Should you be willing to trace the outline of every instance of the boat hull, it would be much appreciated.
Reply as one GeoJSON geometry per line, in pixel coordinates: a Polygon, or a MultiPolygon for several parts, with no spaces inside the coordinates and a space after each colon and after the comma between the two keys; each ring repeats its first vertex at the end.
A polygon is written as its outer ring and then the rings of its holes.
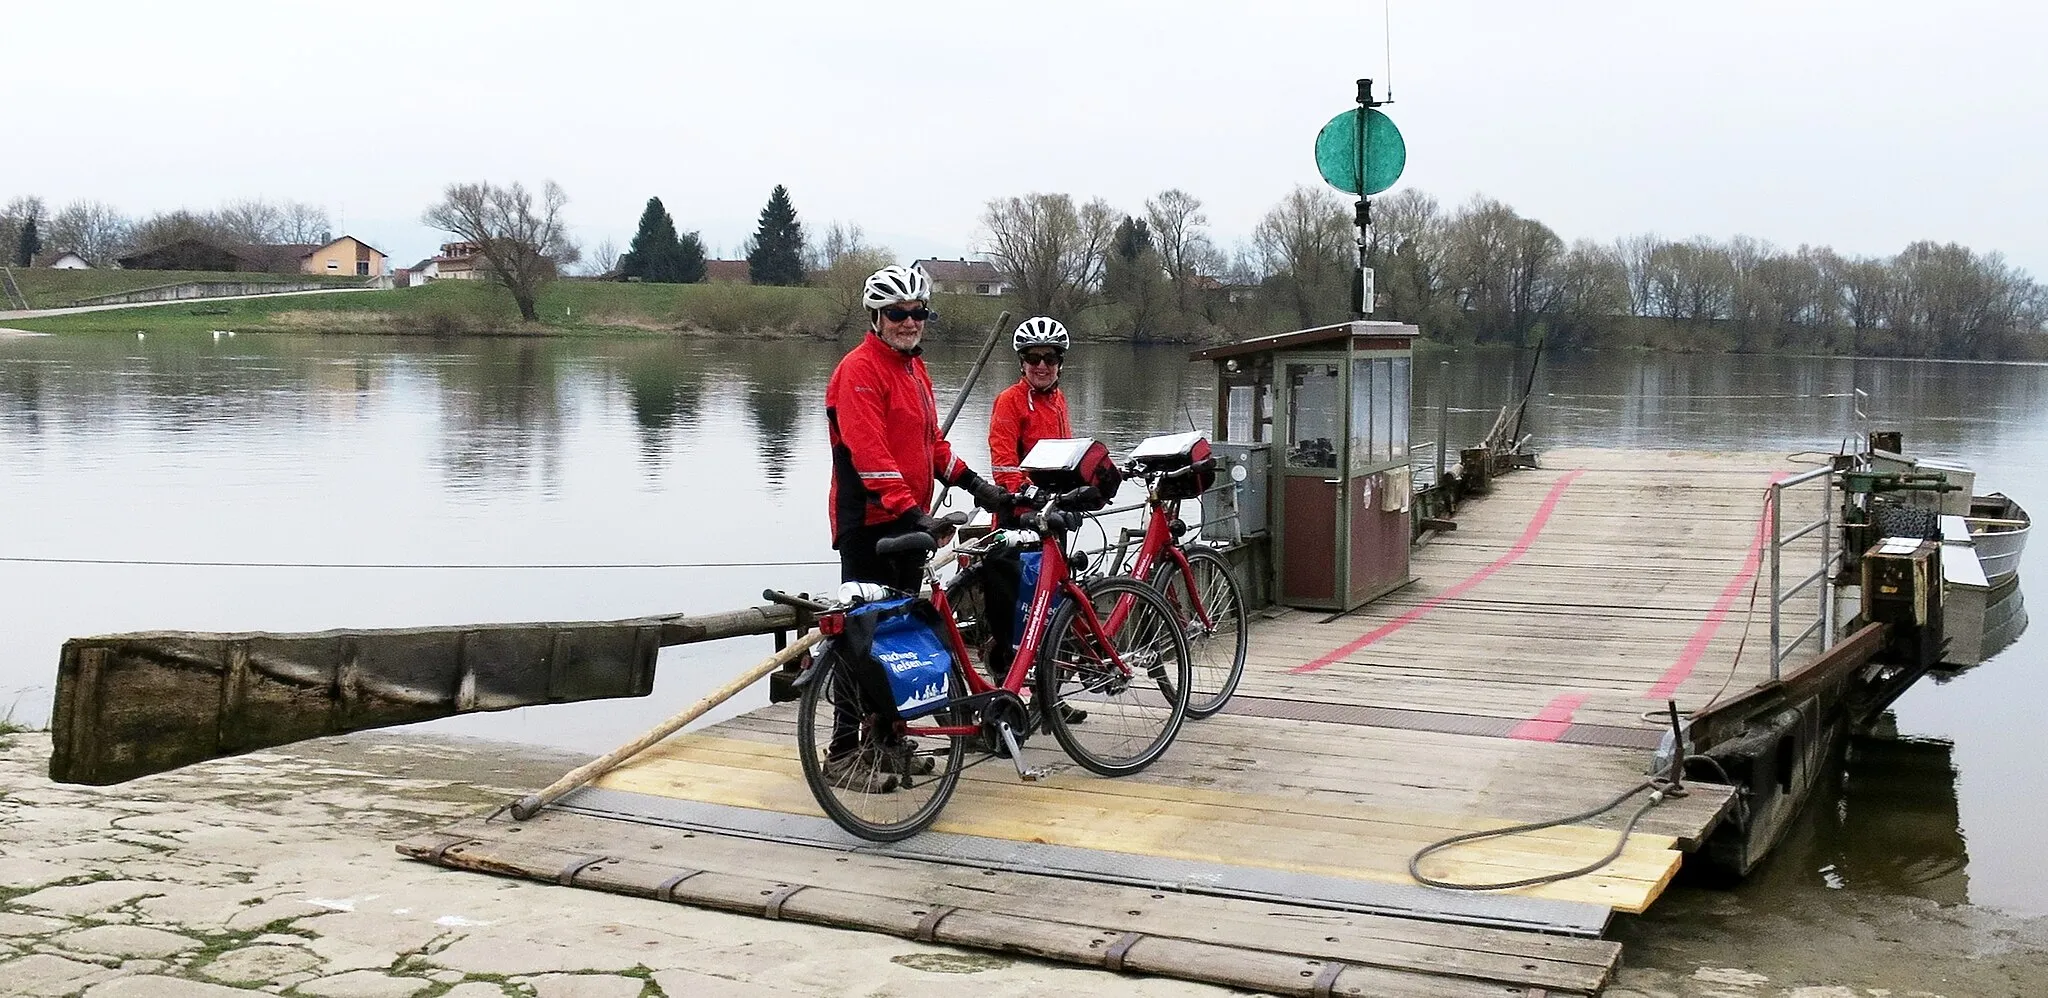
{"type": "Polygon", "coordinates": [[[2020,505],[2002,494],[1972,497],[1971,515],[1966,518],[1971,543],[1989,584],[1995,587],[2015,577],[2031,526],[2029,516],[2020,505]]]}

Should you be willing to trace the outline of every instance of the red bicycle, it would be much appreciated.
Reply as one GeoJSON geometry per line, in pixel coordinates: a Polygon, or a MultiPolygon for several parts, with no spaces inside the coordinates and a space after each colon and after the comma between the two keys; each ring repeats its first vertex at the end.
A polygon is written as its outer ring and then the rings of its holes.
{"type": "MultiPolygon", "coordinates": [[[[1021,746],[1039,726],[1049,730],[1069,756],[1094,773],[1115,777],[1140,771],[1164,755],[1186,715],[1190,675],[1189,647],[1175,611],[1157,591],[1132,577],[1107,577],[1082,583],[1072,576],[1067,539],[1083,520],[1074,507],[1101,502],[1090,488],[1050,497],[1035,489],[1026,495],[1025,528],[1000,530],[959,551],[970,556],[970,564],[942,587],[929,560],[923,569],[936,630],[950,656],[943,685],[917,717],[880,702],[872,672],[847,653],[849,619],[884,603],[914,604],[924,598],[895,592],[874,603],[826,604],[769,590],[764,597],[813,612],[826,639],[796,682],[799,759],[807,784],[822,809],[841,827],[864,840],[895,841],[914,835],[934,822],[958,783],[971,740],[1008,754],[1024,781],[1045,775],[1022,761],[1021,746]],[[1001,682],[993,685],[971,663],[948,593],[979,585],[975,576],[1003,546],[1037,543],[1042,560],[1017,652],[1001,682]]],[[[932,534],[912,533],[878,543],[878,554],[926,560],[938,544],[932,534]]]]}
{"type": "MultiPolygon", "coordinates": [[[[1226,559],[1212,547],[1182,541],[1189,528],[1179,516],[1181,501],[1197,498],[1211,485],[1217,463],[1199,432],[1148,437],[1132,451],[1125,474],[1146,480],[1148,515],[1143,537],[1128,574],[1152,584],[1165,598],[1183,627],[1193,657],[1188,716],[1199,720],[1217,713],[1230,700],[1241,680],[1248,650],[1248,629],[1242,592],[1226,559]]],[[[1111,615],[1110,626],[1115,627],[1120,606],[1111,615]]],[[[1120,555],[1112,573],[1122,567],[1120,555]]]]}

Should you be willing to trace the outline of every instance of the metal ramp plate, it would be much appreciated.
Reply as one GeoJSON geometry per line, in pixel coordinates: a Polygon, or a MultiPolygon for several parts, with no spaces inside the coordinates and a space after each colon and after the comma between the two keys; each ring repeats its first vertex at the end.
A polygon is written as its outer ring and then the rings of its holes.
{"type": "Polygon", "coordinates": [[[1499,894],[1454,892],[1417,885],[1394,884],[969,835],[927,832],[899,843],[873,843],[853,837],[825,818],[599,788],[583,788],[562,798],[553,807],[576,814],[835,850],[977,868],[1030,873],[1138,887],[1454,923],[1583,936],[1600,936],[1608,921],[1611,909],[1601,905],[1499,894]]]}

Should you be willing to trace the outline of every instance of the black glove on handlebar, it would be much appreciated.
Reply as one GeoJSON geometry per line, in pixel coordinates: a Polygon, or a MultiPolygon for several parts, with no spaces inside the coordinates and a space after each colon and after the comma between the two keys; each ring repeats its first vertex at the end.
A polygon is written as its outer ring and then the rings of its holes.
{"type": "Polygon", "coordinates": [[[1014,500],[1010,493],[991,482],[984,479],[971,469],[966,469],[953,484],[971,493],[977,507],[995,513],[1000,513],[1007,509],[1014,508],[1014,500]]]}

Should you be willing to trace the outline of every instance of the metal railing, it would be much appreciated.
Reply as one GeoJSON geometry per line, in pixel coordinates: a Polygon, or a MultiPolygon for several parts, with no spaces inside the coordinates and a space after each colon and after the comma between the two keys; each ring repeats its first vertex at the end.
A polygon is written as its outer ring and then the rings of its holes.
{"type": "Polygon", "coordinates": [[[1770,531],[1769,564],[1771,588],[1769,618],[1771,655],[1770,674],[1772,680],[1780,680],[1783,662],[1803,644],[1818,634],[1820,651],[1825,652],[1835,641],[1835,599],[1829,582],[1836,560],[1834,537],[1834,468],[1825,466],[1772,483],[1768,493],[1766,508],[1770,531]],[[1785,489],[1815,480],[1822,481],[1820,518],[1797,527],[1789,536],[1785,531],[1783,498],[1785,489]],[[1819,567],[1786,590],[1782,575],[1785,547],[1818,531],[1820,535],[1819,567]],[[1813,622],[1788,643],[1783,638],[1784,607],[1808,588],[1818,583],[1818,611],[1813,622]]]}

